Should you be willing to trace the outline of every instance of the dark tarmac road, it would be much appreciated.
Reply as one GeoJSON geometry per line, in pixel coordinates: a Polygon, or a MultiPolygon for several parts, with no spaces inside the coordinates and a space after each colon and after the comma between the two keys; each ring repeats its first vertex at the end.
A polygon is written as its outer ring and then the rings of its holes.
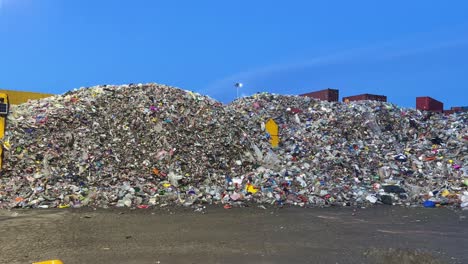
{"type": "Polygon", "coordinates": [[[145,209],[129,210],[105,209],[6,210],[0,211],[0,263],[28,263],[50,259],[60,259],[66,264],[149,263],[333,263],[468,263],[468,211],[455,211],[446,209],[403,208],[382,206],[364,209],[340,208],[311,209],[297,208],[235,208],[228,210],[216,207],[209,207],[204,214],[187,209],[145,209]]]}

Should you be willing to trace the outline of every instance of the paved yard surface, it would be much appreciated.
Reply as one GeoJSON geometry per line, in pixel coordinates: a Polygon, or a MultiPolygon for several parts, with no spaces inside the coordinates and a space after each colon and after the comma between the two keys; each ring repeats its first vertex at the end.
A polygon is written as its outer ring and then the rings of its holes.
{"type": "Polygon", "coordinates": [[[364,209],[340,208],[313,209],[293,208],[235,208],[228,210],[216,207],[208,207],[203,214],[187,209],[143,209],[131,210],[101,209],[10,210],[0,211],[0,263],[23,263],[51,259],[61,259],[65,264],[84,263],[96,264],[119,263],[329,263],[468,263],[468,211],[456,211],[445,209],[404,208],[384,206],[364,209]]]}

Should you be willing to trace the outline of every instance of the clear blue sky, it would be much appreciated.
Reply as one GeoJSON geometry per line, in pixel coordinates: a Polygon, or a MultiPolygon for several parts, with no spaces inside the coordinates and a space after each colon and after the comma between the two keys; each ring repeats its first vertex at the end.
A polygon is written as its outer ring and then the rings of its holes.
{"type": "Polygon", "coordinates": [[[226,103],[236,97],[234,82],[244,83],[241,93],[246,96],[259,91],[295,94],[331,87],[339,89],[342,96],[364,93],[386,94],[390,101],[406,107],[414,107],[416,96],[431,96],[445,102],[446,107],[468,104],[468,1],[462,0],[441,1],[431,0],[379,1],[247,0],[225,1],[215,0],[0,0],[0,87],[7,89],[62,93],[77,87],[105,84],[156,82],[175,86],[209,95],[226,103]]]}

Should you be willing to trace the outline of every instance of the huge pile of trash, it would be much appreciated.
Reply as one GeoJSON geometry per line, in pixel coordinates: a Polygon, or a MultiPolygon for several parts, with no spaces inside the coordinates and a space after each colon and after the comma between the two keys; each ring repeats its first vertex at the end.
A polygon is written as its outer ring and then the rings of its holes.
{"type": "Polygon", "coordinates": [[[279,205],[289,204],[303,206],[365,206],[373,204],[468,207],[468,113],[445,115],[401,108],[388,103],[367,101],[345,104],[320,101],[305,97],[276,95],[263,93],[239,99],[227,105],[196,93],[158,84],[139,85],[99,86],[74,90],[63,95],[33,101],[11,108],[3,141],[3,166],[0,178],[0,208],[101,207],[135,207],[142,208],[178,205],[198,207],[207,204],[223,204],[227,208],[255,203],[279,205]],[[271,144],[273,137],[265,126],[270,118],[279,126],[279,145],[275,147],[271,144]]]}

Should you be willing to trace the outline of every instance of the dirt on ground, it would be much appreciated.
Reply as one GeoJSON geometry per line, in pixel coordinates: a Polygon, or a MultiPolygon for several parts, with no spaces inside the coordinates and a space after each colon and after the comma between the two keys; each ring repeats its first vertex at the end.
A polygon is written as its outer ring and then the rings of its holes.
{"type": "Polygon", "coordinates": [[[86,263],[149,263],[153,264],[176,263],[423,263],[468,263],[468,211],[458,211],[446,209],[405,208],[381,206],[372,208],[316,208],[312,209],[296,208],[235,208],[227,210],[219,207],[209,207],[202,212],[195,212],[189,209],[96,209],[12,210],[0,210],[0,263],[25,263],[60,258],[65,264],[86,263]]]}

